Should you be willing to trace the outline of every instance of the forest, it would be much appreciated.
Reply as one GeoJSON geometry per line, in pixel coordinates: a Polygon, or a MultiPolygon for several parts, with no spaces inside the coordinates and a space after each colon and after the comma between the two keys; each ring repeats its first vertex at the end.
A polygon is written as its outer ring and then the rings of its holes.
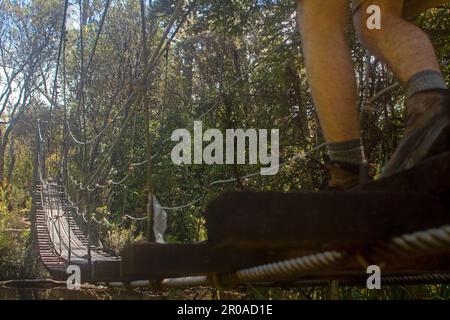
{"type": "MultiPolygon", "coordinates": [[[[204,210],[209,202],[226,191],[319,191],[325,188],[327,173],[324,140],[309,88],[296,15],[296,0],[70,0],[0,0],[0,280],[49,278],[36,256],[33,241],[32,199],[36,173],[36,142],[41,138],[47,177],[64,183],[68,197],[80,208],[74,219],[95,246],[112,255],[119,255],[124,245],[143,240],[171,243],[197,243],[207,240],[204,210]],[[194,124],[201,120],[204,129],[279,129],[279,172],[275,175],[259,174],[266,165],[260,163],[206,164],[188,163],[174,164],[170,155],[177,142],[170,139],[175,129],[188,129],[194,139],[194,124]]],[[[358,109],[362,125],[365,152],[372,177],[377,177],[397,146],[405,128],[404,91],[387,66],[368,53],[357,40],[349,15],[348,33],[351,40],[352,58],[358,82],[358,109]]],[[[450,287],[445,284],[387,288],[376,292],[346,287],[291,289],[247,288],[237,292],[234,297],[247,298],[318,299],[333,296],[344,299],[450,298],[450,287]]],[[[413,21],[429,35],[436,50],[447,84],[450,80],[450,5],[422,13],[413,21]]],[[[195,295],[190,291],[173,295],[195,295]]]]}

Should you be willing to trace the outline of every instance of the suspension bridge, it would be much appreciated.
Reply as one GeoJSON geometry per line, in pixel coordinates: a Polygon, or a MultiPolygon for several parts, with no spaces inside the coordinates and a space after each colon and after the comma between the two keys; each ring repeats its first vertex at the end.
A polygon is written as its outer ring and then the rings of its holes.
{"type": "Polygon", "coordinates": [[[112,256],[106,253],[100,248],[90,245],[87,237],[81,230],[71,215],[70,205],[65,198],[65,194],[60,185],[54,182],[40,180],[35,186],[34,199],[33,198],[35,217],[35,231],[37,247],[42,263],[53,277],[58,280],[67,278],[67,269],[69,265],[75,265],[79,266],[85,278],[89,279],[91,273],[96,275],[97,280],[101,279],[101,272],[105,272],[105,268],[109,268],[110,274],[106,277],[118,277],[120,274],[120,259],[112,256]],[[102,270],[99,275],[100,268],[102,270]]]}
{"type": "MultiPolygon", "coordinates": [[[[92,243],[88,234],[90,225],[103,223],[78,209],[78,204],[70,199],[67,190],[68,177],[64,178],[63,155],[55,162],[45,159],[49,148],[48,139],[44,138],[39,123],[36,135],[33,201],[33,228],[37,251],[41,261],[54,279],[63,280],[68,277],[66,270],[69,265],[78,265],[82,271],[82,281],[120,285],[145,286],[154,285],[175,287],[201,285],[208,285],[223,288],[249,283],[279,285],[323,285],[337,279],[343,284],[362,284],[367,277],[366,267],[375,264],[381,266],[384,284],[409,283],[444,283],[450,281],[450,152],[440,154],[394,176],[365,184],[352,191],[286,193],[264,192],[243,192],[227,193],[208,204],[205,214],[207,223],[208,241],[191,244],[174,244],[139,242],[126,246],[118,257],[107,253],[101,247],[92,243]],[[48,178],[51,165],[60,167],[55,179],[48,178]],[[85,228],[79,227],[84,222],[85,228]]],[[[87,183],[83,190],[90,191],[87,183]]],[[[130,219],[139,219],[128,215],[130,219]]],[[[225,182],[231,179],[217,181],[225,182]]]]}
{"type": "MultiPolygon", "coordinates": [[[[364,184],[356,189],[344,192],[303,192],[299,193],[253,192],[226,193],[205,206],[208,241],[191,244],[170,244],[150,242],[139,242],[126,246],[119,255],[107,253],[99,242],[92,239],[92,229],[96,226],[116,226],[120,224],[103,217],[98,219],[87,206],[90,202],[90,194],[121,184],[130,176],[126,172],[120,180],[107,180],[106,164],[120,140],[116,139],[109,144],[109,150],[85,180],[75,178],[70,163],[69,152],[71,146],[79,147],[85,157],[88,145],[93,145],[103,138],[104,133],[120,122],[118,137],[130,126],[138,104],[142,101],[144,89],[140,86],[130,94],[125,102],[105,125],[89,140],[86,136],[86,109],[83,97],[87,77],[110,2],[107,1],[88,61],[81,74],[79,86],[80,98],[78,111],[83,113],[78,132],[73,132],[73,123],[69,120],[65,92],[65,81],[63,85],[63,103],[59,105],[57,83],[60,61],[65,55],[65,23],[63,22],[52,96],[47,98],[51,104],[49,120],[37,123],[34,160],[33,187],[33,236],[39,258],[52,277],[60,281],[67,278],[66,270],[69,265],[78,265],[82,271],[82,282],[106,283],[111,286],[139,286],[174,287],[207,285],[219,288],[227,288],[249,283],[264,285],[327,285],[332,279],[348,285],[365,283],[367,266],[375,264],[381,267],[383,284],[450,283],[450,152],[444,152],[394,176],[364,184]],[[58,122],[52,119],[52,109],[64,110],[64,121],[58,122]],[[77,196],[71,198],[70,189],[77,189],[77,196]],[[58,139],[55,133],[59,128],[63,130],[58,139]]],[[[152,70],[167,48],[196,2],[191,3],[188,11],[183,13],[180,1],[153,56],[145,61],[141,83],[146,83],[152,70]],[[181,16],[180,22],[175,28],[175,23],[181,16]]],[[[160,205],[153,211],[183,210],[206,199],[207,191],[217,185],[236,182],[238,177],[211,181],[203,188],[204,192],[190,202],[172,207],[160,205]]],[[[236,86],[251,72],[261,65],[265,58],[261,58],[228,86],[236,86]]],[[[306,153],[294,156],[279,166],[302,160],[324,146],[318,145],[306,153]]],[[[158,150],[143,161],[130,163],[130,169],[148,164],[162,151],[158,150]]],[[[149,217],[124,214],[124,220],[145,221],[149,217]]],[[[218,101],[196,119],[201,120],[218,107],[218,101]]],[[[259,171],[240,178],[249,179],[259,175],[259,171]]],[[[82,159],[78,170],[85,168],[86,159],[82,159]]],[[[64,20],[67,14],[68,1],[65,1],[64,20]]],[[[62,75],[65,80],[65,65],[62,63],[62,75]]]]}

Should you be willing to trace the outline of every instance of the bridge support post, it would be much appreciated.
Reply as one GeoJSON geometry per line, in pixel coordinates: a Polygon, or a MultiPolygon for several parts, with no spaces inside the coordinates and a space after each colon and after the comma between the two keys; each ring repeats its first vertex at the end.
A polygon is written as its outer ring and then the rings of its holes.
{"type": "Polygon", "coordinates": [[[71,258],[71,213],[70,209],[66,208],[67,211],[68,235],[69,244],[68,249],[68,260],[70,264],[71,258]]]}
{"type": "Polygon", "coordinates": [[[31,217],[30,216],[32,226],[31,231],[31,240],[33,244],[32,247],[36,251],[32,254],[37,254],[38,249],[37,240],[37,229],[36,224],[37,220],[36,215],[37,215],[36,200],[37,195],[36,188],[38,183],[39,177],[39,161],[40,145],[39,128],[37,125],[35,135],[34,151],[33,168],[33,172],[31,184],[30,189],[30,194],[32,198],[31,217]]]}
{"type": "Polygon", "coordinates": [[[40,142],[39,131],[38,127],[36,128],[35,139],[34,153],[33,168],[33,173],[31,185],[30,191],[31,190],[32,195],[34,191],[38,181],[39,160],[40,146],[40,142]]]}
{"type": "Polygon", "coordinates": [[[88,262],[88,273],[90,278],[89,280],[93,279],[92,278],[92,265],[91,246],[91,235],[90,237],[91,221],[89,213],[88,215],[89,219],[87,225],[87,244],[88,262]]]}

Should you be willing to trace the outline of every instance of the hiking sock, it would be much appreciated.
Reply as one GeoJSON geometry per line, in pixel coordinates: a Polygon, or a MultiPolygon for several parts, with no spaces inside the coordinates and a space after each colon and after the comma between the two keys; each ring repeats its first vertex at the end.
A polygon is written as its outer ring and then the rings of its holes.
{"type": "Polygon", "coordinates": [[[340,142],[327,143],[328,151],[328,155],[331,161],[331,162],[346,163],[348,164],[359,165],[365,161],[364,150],[362,144],[361,139],[356,139],[352,140],[340,142]]]}
{"type": "Polygon", "coordinates": [[[426,70],[417,73],[410,78],[405,85],[406,97],[409,98],[417,93],[424,91],[436,89],[446,89],[447,87],[443,76],[440,72],[433,70],[426,70]]]}

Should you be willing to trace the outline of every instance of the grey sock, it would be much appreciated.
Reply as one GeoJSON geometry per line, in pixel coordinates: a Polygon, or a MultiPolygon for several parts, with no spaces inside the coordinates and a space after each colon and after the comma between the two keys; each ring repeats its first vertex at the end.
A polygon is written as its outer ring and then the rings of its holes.
{"type": "Polygon", "coordinates": [[[426,70],[418,73],[412,76],[407,82],[405,87],[406,93],[406,97],[408,98],[412,96],[417,93],[428,90],[437,89],[447,89],[446,84],[442,74],[440,72],[432,70],[426,70]]]}
{"type": "Polygon", "coordinates": [[[328,154],[331,161],[342,162],[352,164],[356,164],[358,165],[365,161],[364,150],[360,139],[355,139],[355,140],[333,143],[328,143],[328,154]]]}

